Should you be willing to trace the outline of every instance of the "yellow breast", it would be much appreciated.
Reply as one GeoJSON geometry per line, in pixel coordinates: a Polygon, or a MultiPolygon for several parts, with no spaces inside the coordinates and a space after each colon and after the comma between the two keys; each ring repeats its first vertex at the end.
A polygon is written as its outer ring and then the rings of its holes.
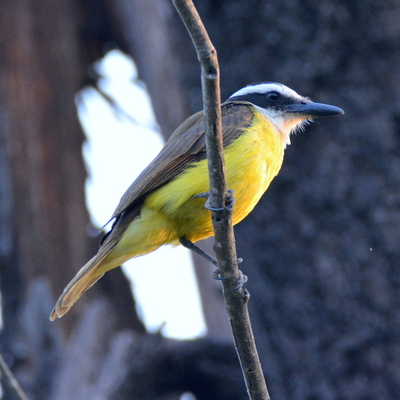
{"type": "Polygon", "coordinates": [[[256,113],[252,126],[240,137],[227,148],[225,154],[228,187],[235,191],[234,195],[236,200],[233,217],[234,224],[239,222],[250,213],[269,186],[272,180],[278,173],[283,162],[284,146],[280,137],[276,129],[270,121],[261,114],[256,113]]]}
{"type": "MultiPolygon", "coordinates": [[[[238,223],[250,213],[268,187],[270,183],[280,170],[283,161],[284,145],[277,130],[271,122],[260,113],[255,113],[252,125],[244,131],[242,135],[225,148],[225,157],[228,188],[234,190],[234,195],[236,199],[233,216],[233,224],[238,223]]],[[[209,191],[207,160],[201,160],[169,183],[148,196],[143,207],[163,214],[175,227],[177,238],[183,236],[194,242],[213,235],[210,212],[204,209],[205,198],[193,198],[197,194],[209,191]]]]}

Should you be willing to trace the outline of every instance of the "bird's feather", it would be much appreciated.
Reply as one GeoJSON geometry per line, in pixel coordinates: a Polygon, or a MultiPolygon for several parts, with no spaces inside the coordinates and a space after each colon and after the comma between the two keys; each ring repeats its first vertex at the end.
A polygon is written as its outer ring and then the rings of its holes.
{"type": "MultiPolygon", "coordinates": [[[[98,252],[77,274],[64,290],[57,302],[50,318],[53,320],[64,315],[81,296],[87,290],[108,270],[119,265],[109,265],[107,257],[119,241],[126,230],[133,220],[139,216],[143,200],[147,195],[176,177],[193,163],[206,158],[204,119],[203,112],[199,112],[186,120],[173,134],[159,154],[131,185],[122,197],[120,202],[112,216],[115,220],[112,229],[103,238],[98,252]]],[[[222,129],[224,147],[228,145],[241,135],[244,129],[251,125],[253,117],[252,107],[250,103],[229,102],[222,105],[222,129]]]]}
{"type": "MultiPolygon", "coordinates": [[[[145,196],[162,185],[179,175],[183,171],[191,164],[206,157],[204,119],[204,115],[202,111],[189,118],[177,128],[156,158],[147,167],[130,186],[122,197],[111,218],[116,218],[125,210],[133,206],[145,196]]],[[[223,144],[225,148],[228,145],[238,137],[251,123],[253,117],[252,106],[250,103],[237,102],[228,102],[223,104],[221,108],[222,114],[222,124],[223,144]]]]}

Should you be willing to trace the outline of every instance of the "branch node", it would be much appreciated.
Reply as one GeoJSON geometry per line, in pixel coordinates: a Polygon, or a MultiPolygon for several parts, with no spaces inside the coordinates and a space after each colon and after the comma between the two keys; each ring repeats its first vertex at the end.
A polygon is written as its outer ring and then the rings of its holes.
{"type": "Polygon", "coordinates": [[[204,76],[208,79],[213,80],[217,79],[219,75],[217,69],[211,66],[205,71],[203,71],[204,76]]]}

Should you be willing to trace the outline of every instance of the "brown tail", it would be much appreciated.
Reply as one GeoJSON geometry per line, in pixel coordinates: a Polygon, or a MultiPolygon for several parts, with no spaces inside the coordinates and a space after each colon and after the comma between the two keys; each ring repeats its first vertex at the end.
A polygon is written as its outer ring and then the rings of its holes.
{"type": "Polygon", "coordinates": [[[83,267],[79,271],[69,284],[67,286],[59,298],[50,316],[50,320],[54,321],[57,317],[58,319],[68,312],[73,305],[83,294],[87,290],[99,280],[104,274],[98,274],[98,268],[101,264],[103,258],[99,260],[98,254],[83,267]]]}
{"type": "Polygon", "coordinates": [[[140,214],[141,204],[139,204],[128,212],[124,213],[118,217],[111,230],[104,238],[97,254],[83,267],[80,270],[64,290],[57,302],[50,316],[50,320],[54,320],[61,317],[68,312],[73,305],[83,294],[87,290],[99,280],[103,275],[107,271],[117,267],[122,263],[134,255],[128,253],[125,258],[121,257],[111,260],[107,258],[122,236],[129,224],[140,214]]]}

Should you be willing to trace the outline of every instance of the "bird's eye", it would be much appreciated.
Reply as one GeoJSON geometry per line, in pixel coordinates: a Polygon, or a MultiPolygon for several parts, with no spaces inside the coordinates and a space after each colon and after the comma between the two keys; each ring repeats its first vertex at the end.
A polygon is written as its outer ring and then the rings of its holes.
{"type": "Polygon", "coordinates": [[[267,93],[267,98],[272,101],[274,101],[274,102],[278,100],[280,96],[278,92],[274,91],[272,91],[267,93]]]}

